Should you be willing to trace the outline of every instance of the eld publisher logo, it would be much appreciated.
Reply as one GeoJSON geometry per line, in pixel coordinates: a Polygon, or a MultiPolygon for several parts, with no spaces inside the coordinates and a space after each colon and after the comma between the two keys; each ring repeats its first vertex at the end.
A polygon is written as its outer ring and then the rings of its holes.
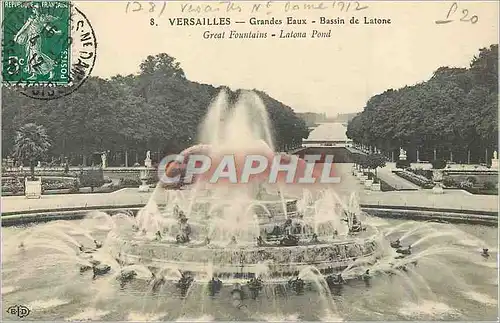
{"type": "Polygon", "coordinates": [[[7,310],[7,313],[18,316],[19,318],[23,318],[28,316],[29,315],[31,311],[30,310],[27,306],[21,305],[12,305],[14,306],[10,306],[7,310]]]}

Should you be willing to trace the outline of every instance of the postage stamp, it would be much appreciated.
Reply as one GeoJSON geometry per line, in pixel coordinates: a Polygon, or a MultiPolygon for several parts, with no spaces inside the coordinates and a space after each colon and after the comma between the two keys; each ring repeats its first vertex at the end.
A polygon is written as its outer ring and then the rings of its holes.
{"type": "Polygon", "coordinates": [[[3,56],[7,61],[2,70],[6,82],[18,82],[24,80],[36,81],[43,85],[49,82],[56,84],[69,84],[70,53],[68,41],[71,32],[70,19],[70,7],[68,2],[36,2],[28,4],[22,2],[6,1],[4,5],[4,21],[3,32],[5,45],[3,49],[3,56]]]}
{"type": "Polygon", "coordinates": [[[97,43],[93,29],[85,15],[68,1],[4,1],[3,6],[2,39],[2,69],[3,85],[18,90],[23,94],[36,99],[48,100],[58,98],[74,92],[86,79],[90,74],[95,63],[97,43]]]}

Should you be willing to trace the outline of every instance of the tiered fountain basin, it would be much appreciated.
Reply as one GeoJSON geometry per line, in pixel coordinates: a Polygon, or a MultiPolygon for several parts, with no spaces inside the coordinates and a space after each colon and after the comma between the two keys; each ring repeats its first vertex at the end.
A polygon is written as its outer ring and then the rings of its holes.
{"type": "Polygon", "coordinates": [[[192,274],[193,276],[210,278],[207,273],[211,274],[227,281],[246,281],[263,273],[263,267],[267,275],[272,281],[281,282],[297,276],[301,270],[309,266],[313,265],[324,275],[340,272],[360,259],[364,259],[368,262],[375,261],[382,252],[381,237],[375,227],[367,227],[366,230],[354,236],[343,237],[322,242],[320,237],[318,242],[314,243],[302,236],[297,246],[282,246],[278,243],[259,246],[249,244],[227,245],[215,244],[203,245],[203,242],[196,242],[180,245],[172,241],[151,241],[136,239],[128,242],[129,250],[121,256],[126,263],[133,264],[138,263],[151,267],[164,268],[170,266],[192,274]]]}

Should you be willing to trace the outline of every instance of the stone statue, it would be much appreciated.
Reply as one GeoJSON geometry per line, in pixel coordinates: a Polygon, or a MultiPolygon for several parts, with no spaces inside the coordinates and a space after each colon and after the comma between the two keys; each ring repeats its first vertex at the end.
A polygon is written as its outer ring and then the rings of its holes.
{"type": "Polygon", "coordinates": [[[491,168],[496,169],[498,169],[499,165],[498,159],[498,155],[497,151],[494,151],[493,156],[493,158],[491,162],[491,168]]]}
{"type": "Polygon", "coordinates": [[[400,152],[399,157],[400,160],[406,160],[407,156],[407,155],[406,151],[402,148],[400,148],[400,152]]]}
{"type": "Polygon", "coordinates": [[[149,167],[148,168],[152,167],[152,162],[150,156],[150,151],[148,150],[146,154],[146,158],[144,162],[145,167],[149,167]]]}
{"type": "Polygon", "coordinates": [[[106,168],[107,166],[106,162],[107,160],[106,154],[104,152],[101,156],[102,166],[102,168],[106,168]]]}

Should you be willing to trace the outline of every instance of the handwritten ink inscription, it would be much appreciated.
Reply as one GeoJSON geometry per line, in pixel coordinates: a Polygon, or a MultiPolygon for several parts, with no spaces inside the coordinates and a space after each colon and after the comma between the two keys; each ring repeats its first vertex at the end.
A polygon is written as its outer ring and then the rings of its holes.
{"type": "Polygon", "coordinates": [[[284,6],[284,10],[285,12],[301,10],[323,10],[331,8],[336,9],[342,12],[357,11],[363,10],[368,8],[368,5],[363,5],[358,1],[334,1],[331,3],[324,2],[314,3],[308,3],[300,5],[292,2],[293,1],[287,1],[284,6]]]}
{"type": "Polygon", "coordinates": [[[163,14],[166,7],[166,1],[160,2],[161,1],[151,2],[153,1],[147,2],[143,2],[136,1],[132,2],[127,3],[125,11],[126,13],[133,12],[145,11],[146,10],[150,13],[154,13],[158,14],[158,17],[162,15],[163,14]]]}
{"type": "MultiPolygon", "coordinates": [[[[182,13],[200,14],[207,13],[215,13],[213,12],[223,13],[242,12],[246,9],[252,13],[260,13],[265,11],[268,15],[275,11],[292,12],[314,10],[323,10],[332,9],[344,12],[353,12],[368,9],[368,5],[363,4],[359,1],[336,1],[314,2],[298,4],[293,1],[281,2],[276,2],[271,0],[260,4],[253,4],[250,6],[246,6],[240,2],[234,1],[221,1],[204,4],[184,3],[180,4],[180,9],[182,13]]],[[[166,1],[147,2],[131,1],[126,4],[126,13],[133,12],[140,12],[140,11],[158,14],[159,17],[164,13],[166,6],[166,1]]]]}
{"type": "Polygon", "coordinates": [[[463,22],[467,22],[473,24],[477,23],[479,19],[477,15],[470,15],[469,10],[467,9],[463,9],[461,10],[461,14],[456,14],[459,7],[457,3],[458,2],[454,2],[449,9],[447,14],[445,20],[436,20],[435,23],[438,24],[446,24],[455,21],[452,17],[460,17],[459,21],[463,22]]]}

